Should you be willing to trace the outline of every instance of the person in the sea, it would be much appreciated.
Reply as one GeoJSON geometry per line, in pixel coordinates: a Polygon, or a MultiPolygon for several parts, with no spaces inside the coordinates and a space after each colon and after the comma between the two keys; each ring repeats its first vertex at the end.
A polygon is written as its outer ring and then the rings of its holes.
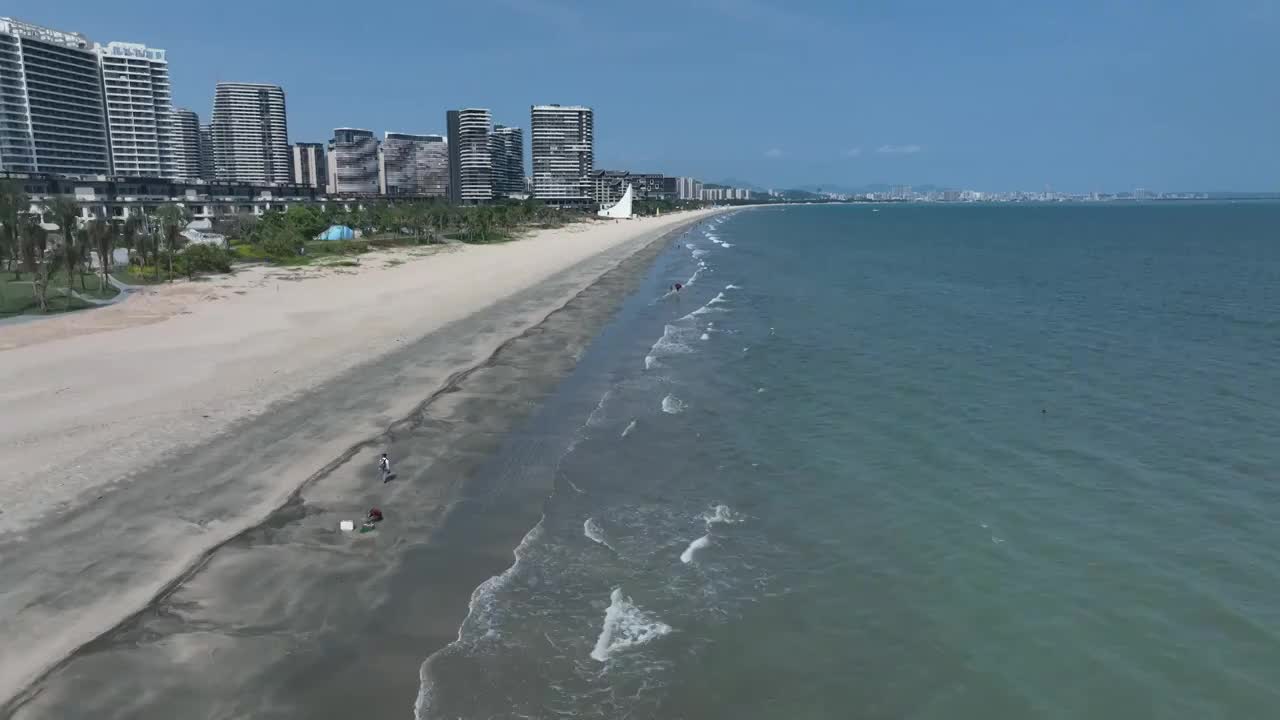
{"type": "Polygon", "coordinates": [[[391,469],[387,453],[383,453],[378,461],[378,467],[381,472],[383,481],[384,483],[388,481],[391,475],[391,469]]]}
{"type": "Polygon", "coordinates": [[[673,290],[678,293],[682,290],[683,286],[681,283],[678,282],[673,285],[673,290]]]}

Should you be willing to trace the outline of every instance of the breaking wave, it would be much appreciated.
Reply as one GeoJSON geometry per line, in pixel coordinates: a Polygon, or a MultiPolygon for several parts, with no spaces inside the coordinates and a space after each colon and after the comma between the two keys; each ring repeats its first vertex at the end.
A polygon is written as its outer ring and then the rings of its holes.
{"type": "Polygon", "coordinates": [[[710,543],[710,539],[709,535],[704,535],[690,543],[680,556],[681,563],[690,564],[694,560],[694,555],[697,551],[707,547],[710,543]]]}
{"type": "Polygon", "coordinates": [[[606,611],[603,627],[595,645],[590,654],[591,658],[600,662],[607,662],[615,653],[642,645],[671,632],[672,628],[636,607],[629,598],[625,597],[620,587],[613,589],[611,596],[611,603],[606,611]]]}
{"type": "Polygon", "coordinates": [[[673,395],[669,394],[662,399],[661,408],[664,413],[671,414],[678,414],[684,411],[685,406],[684,403],[673,395]]]}

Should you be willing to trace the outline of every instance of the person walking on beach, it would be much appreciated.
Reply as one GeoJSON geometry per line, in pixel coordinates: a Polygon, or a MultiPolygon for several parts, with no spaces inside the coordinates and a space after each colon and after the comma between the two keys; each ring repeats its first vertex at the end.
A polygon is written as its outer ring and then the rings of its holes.
{"type": "Polygon", "coordinates": [[[383,453],[377,463],[382,475],[382,479],[384,483],[388,481],[392,475],[389,460],[387,453],[383,453]]]}

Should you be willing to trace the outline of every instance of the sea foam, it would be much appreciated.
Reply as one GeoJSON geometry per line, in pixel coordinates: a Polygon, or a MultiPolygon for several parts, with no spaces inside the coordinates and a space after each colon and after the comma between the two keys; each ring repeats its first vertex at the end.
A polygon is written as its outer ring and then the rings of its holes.
{"type": "Polygon", "coordinates": [[[690,543],[680,556],[681,563],[689,564],[693,561],[694,555],[697,551],[707,547],[710,543],[710,539],[709,535],[704,535],[690,543]]]}
{"type": "Polygon", "coordinates": [[[596,406],[588,416],[586,423],[586,427],[595,427],[601,422],[604,416],[604,409],[606,404],[613,394],[613,389],[608,389],[603,395],[596,406]]]}
{"type": "Polygon", "coordinates": [[[422,664],[419,671],[420,685],[414,708],[415,719],[422,720],[429,716],[432,697],[432,690],[430,680],[430,665],[433,658],[458,646],[468,644],[473,645],[495,633],[493,626],[496,593],[507,584],[517,571],[529,545],[539,537],[543,531],[545,515],[523,538],[513,552],[514,563],[500,574],[489,578],[474,590],[469,602],[467,614],[459,627],[457,638],[448,645],[429,656],[422,664]]]}
{"type": "Polygon", "coordinates": [[[584,522],[584,535],[589,539],[611,550],[614,549],[605,538],[603,529],[591,518],[587,518],[584,522]]]}
{"type": "Polygon", "coordinates": [[[665,325],[663,334],[652,346],[644,361],[646,370],[650,369],[655,366],[661,357],[674,354],[686,354],[694,352],[693,348],[683,342],[684,338],[694,330],[687,328],[683,328],[672,325],[665,325]]]}
{"type": "Polygon", "coordinates": [[[606,611],[603,626],[594,648],[590,654],[591,658],[600,662],[606,662],[617,652],[639,646],[671,632],[671,627],[637,608],[623,593],[620,587],[614,589],[611,594],[611,603],[606,611]]]}
{"type": "Polygon", "coordinates": [[[716,523],[733,524],[741,523],[745,518],[740,514],[732,510],[729,506],[722,504],[718,504],[701,516],[705,523],[709,526],[716,523]]]}
{"type": "Polygon", "coordinates": [[[664,413],[671,414],[678,414],[684,411],[684,403],[673,395],[669,394],[662,399],[661,408],[664,413]]]}

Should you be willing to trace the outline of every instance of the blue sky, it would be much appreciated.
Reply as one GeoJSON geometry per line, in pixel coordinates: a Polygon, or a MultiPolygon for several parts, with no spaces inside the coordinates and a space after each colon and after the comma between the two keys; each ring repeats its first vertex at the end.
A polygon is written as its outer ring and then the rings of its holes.
{"type": "Polygon", "coordinates": [[[764,186],[858,186],[868,183],[932,184],[976,189],[1153,190],[1280,190],[1280,0],[1012,2],[701,0],[674,1],[470,0],[463,2],[228,0],[190,4],[152,0],[7,0],[0,13],[109,41],[135,41],[168,49],[176,103],[207,117],[217,80],[275,82],[287,92],[291,140],[322,141],[338,126],[443,134],[446,108],[490,106],[498,122],[527,128],[530,103],[588,104],[596,109],[597,167],[744,180],[764,186]]]}

